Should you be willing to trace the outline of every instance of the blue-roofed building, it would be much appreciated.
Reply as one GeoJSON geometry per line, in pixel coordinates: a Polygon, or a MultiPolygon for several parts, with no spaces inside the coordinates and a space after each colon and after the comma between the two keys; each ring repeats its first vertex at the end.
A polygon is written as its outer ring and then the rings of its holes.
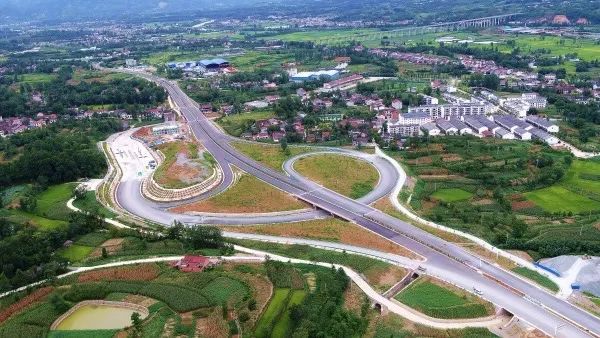
{"type": "Polygon", "coordinates": [[[201,60],[197,62],[197,66],[199,66],[208,70],[214,69],[225,68],[230,66],[229,62],[227,60],[220,58],[216,58],[214,59],[207,59],[201,60]]]}

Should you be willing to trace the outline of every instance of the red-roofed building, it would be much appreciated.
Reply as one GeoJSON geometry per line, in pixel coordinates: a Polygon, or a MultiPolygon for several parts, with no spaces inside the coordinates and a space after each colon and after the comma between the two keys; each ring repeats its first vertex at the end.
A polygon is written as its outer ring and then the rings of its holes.
{"type": "Polygon", "coordinates": [[[186,255],[181,260],[177,261],[171,263],[171,266],[178,268],[181,272],[202,272],[206,268],[213,267],[219,263],[219,259],[210,258],[202,256],[186,255]]]}

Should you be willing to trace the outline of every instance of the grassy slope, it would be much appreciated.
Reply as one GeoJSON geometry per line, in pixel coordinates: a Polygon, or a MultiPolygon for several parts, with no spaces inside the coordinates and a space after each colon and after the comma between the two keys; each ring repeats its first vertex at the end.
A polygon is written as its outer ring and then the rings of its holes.
{"type": "Polygon", "coordinates": [[[242,133],[246,132],[248,126],[254,124],[255,120],[267,119],[275,116],[272,111],[257,111],[255,112],[251,112],[231,115],[223,117],[218,120],[218,124],[229,134],[233,136],[238,137],[242,135],[242,133]]]}
{"type": "Polygon", "coordinates": [[[66,203],[72,196],[72,193],[75,185],[71,183],[62,184],[51,186],[43,192],[37,196],[37,204],[34,213],[40,216],[58,220],[68,220],[68,216],[71,211],[67,208],[66,203]]]}
{"type": "Polygon", "coordinates": [[[246,175],[242,175],[237,183],[224,192],[210,199],[172,209],[176,212],[188,212],[192,211],[203,212],[211,212],[253,213],[285,211],[301,209],[306,206],[291,196],[252,176],[246,175]]]}
{"type": "Polygon", "coordinates": [[[464,318],[472,318],[483,317],[492,314],[492,308],[490,304],[486,304],[475,297],[458,290],[452,290],[450,287],[446,288],[434,283],[427,279],[421,279],[414,282],[398,294],[395,299],[432,317],[437,318],[451,319],[464,318]]]}
{"type": "Polygon", "coordinates": [[[254,160],[266,165],[276,170],[283,171],[282,166],[285,161],[294,156],[300,154],[312,151],[310,147],[288,147],[289,152],[287,153],[283,151],[279,145],[273,145],[242,142],[233,142],[232,145],[236,149],[254,160]]]}
{"type": "Polygon", "coordinates": [[[379,177],[377,169],[367,162],[346,156],[340,155],[326,154],[328,155],[317,155],[299,159],[295,164],[295,169],[301,174],[318,183],[343,195],[356,199],[364,196],[374,189],[379,177]]]}
{"type": "Polygon", "coordinates": [[[558,285],[548,278],[542,275],[537,272],[524,267],[515,267],[512,271],[528,279],[532,280],[538,284],[552,291],[557,292],[559,289],[558,285]]]}

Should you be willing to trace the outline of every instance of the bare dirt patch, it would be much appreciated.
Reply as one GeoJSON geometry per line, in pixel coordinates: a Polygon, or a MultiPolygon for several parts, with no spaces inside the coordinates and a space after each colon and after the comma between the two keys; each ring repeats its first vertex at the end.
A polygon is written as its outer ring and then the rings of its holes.
{"type": "Polygon", "coordinates": [[[157,300],[147,297],[139,295],[128,294],[123,300],[123,302],[135,304],[140,305],[145,307],[149,307],[158,302],[157,300]]]}
{"type": "Polygon", "coordinates": [[[399,281],[407,274],[406,270],[397,266],[390,266],[378,268],[371,268],[366,272],[365,277],[371,286],[372,285],[378,292],[383,292],[389,289],[399,281]]]}
{"type": "Polygon", "coordinates": [[[533,262],[533,259],[527,252],[519,250],[508,250],[506,251],[517,256],[528,261],[533,262]]]}
{"type": "Polygon", "coordinates": [[[229,329],[226,321],[222,317],[220,308],[214,311],[207,317],[203,318],[199,318],[196,323],[195,337],[215,337],[213,338],[229,337],[229,329]]]}
{"type": "Polygon", "coordinates": [[[110,239],[101,244],[100,247],[95,249],[90,255],[90,257],[94,258],[99,257],[102,255],[102,249],[103,247],[106,251],[108,255],[114,254],[122,249],[124,240],[123,238],[113,238],[115,239],[110,239]]]}
{"type": "Polygon", "coordinates": [[[81,273],[78,277],[78,282],[89,282],[109,280],[126,280],[149,281],[157,278],[160,272],[158,266],[155,264],[143,264],[139,265],[118,267],[92,271],[81,273]]]}
{"type": "Polygon", "coordinates": [[[362,305],[364,296],[361,289],[352,281],[346,290],[345,289],[344,296],[344,308],[356,314],[356,315],[360,315],[362,305]]]}

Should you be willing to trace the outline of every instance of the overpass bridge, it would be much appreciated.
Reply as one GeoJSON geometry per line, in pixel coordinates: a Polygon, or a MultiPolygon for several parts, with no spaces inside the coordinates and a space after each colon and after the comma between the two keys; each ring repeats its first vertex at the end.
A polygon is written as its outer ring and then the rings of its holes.
{"type": "Polygon", "coordinates": [[[522,13],[512,13],[508,14],[468,19],[457,21],[440,23],[423,26],[402,28],[386,31],[375,32],[353,35],[351,38],[342,36],[339,36],[315,40],[319,43],[330,45],[341,44],[350,40],[357,41],[380,40],[386,37],[391,39],[395,38],[420,35],[429,33],[448,32],[460,30],[468,28],[484,28],[496,26],[506,23],[522,13]]]}

